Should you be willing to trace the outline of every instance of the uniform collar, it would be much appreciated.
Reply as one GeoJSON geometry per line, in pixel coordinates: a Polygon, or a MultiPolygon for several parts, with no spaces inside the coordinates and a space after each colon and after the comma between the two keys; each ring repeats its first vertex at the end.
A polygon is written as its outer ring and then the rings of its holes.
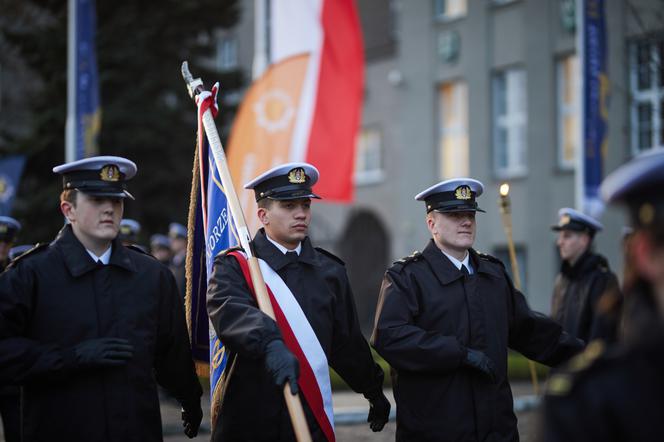
{"type": "Polygon", "coordinates": [[[467,252],[465,257],[463,260],[459,260],[444,251],[440,250],[455,266],[458,270],[461,270],[461,266],[464,265],[471,275],[474,271],[473,267],[470,264],[470,254],[471,253],[467,252]]]}
{"type": "Polygon", "coordinates": [[[265,236],[267,239],[269,241],[276,247],[284,254],[288,252],[292,252],[292,251],[296,252],[299,257],[302,247],[301,241],[298,245],[294,250],[290,250],[285,247],[274,240],[266,233],[265,236]]]}
{"type": "MultiPolygon", "coordinates": [[[[441,284],[446,285],[462,277],[463,275],[451,260],[446,257],[436,245],[432,238],[423,251],[422,254],[433,270],[437,278],[441,284]]],[[[468,251],[467,259],[475,274],[486,274],[495,277],[501,277],[500,272],[480,258],[475,250],[471,248],[468,251]]]]}
{"type": "MultiPolygon", "coordinates": [[[[67,224],[59,233],[55,241],[55,246],[61,250],[65,264],[73,277],[78,277],[98,267],[96,262],[92,259],[83,245],[76,237],[73,232],[71,225],[67,224]]],[[[111,248],[112,252],[108,264],[123,268],[129,271],[136,271],[135,265],[132,261],[127,251],[116,237],[113,241],[111,248]]]]}
{"type": "MultiPolygon", "coordinates": [[[[267,236],[263,228],[261,228],[254,237],[253,242],[257,256],[266,261],[276,272],[291,262],[285,255],[267,236]]],[[[308,236],[300,244],[300,251],[298,261],[315,266],[319,266],[320,262],[315,250],[312,246],[308,236]]]]}
{"type": "Polygon", "coordinates": [[[87,249],[86,250],[92,259],[96,262],[101,261],[103,265],[108,265],[109,263],[112,251],[113,248],[111,244],[107,250],[100,256],[98,256],[93,252],[87,249]]]}

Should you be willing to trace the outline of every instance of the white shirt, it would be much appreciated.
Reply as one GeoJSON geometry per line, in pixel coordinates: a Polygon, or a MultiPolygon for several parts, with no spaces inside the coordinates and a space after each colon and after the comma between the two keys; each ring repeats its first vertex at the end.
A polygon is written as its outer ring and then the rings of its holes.
{"type": "Polygon", "coordinates": [[[95,263],[101,260],[104,265],[108,265],[110,260],[112,249],[112,244],[101,256],[97,257],[97,255],[93,252],[87,249],[86,250],[90,256],[91,256],[95,263]]]}
{"type": "Polygon", "coordinates": [[[474,271],[469,262],[469,253],[467,252],[464,259],[461,261],[450,255],[441,250],[442,253],[456,266],[458,270],[461,270],[461,266],[464,265],[467,269],[469,274],[473,274],[475,272],[474,271]]]}
{"type": "Polygon", "coordinates": [[[285,254],[290,251],[294,251],[299,255],[301,251],[301,241],[295,249],[291,250],[288,249],[282,245],[278,243],[269,237],[266,232],[266,238],[273,244],[284,254],[285,254]]]}

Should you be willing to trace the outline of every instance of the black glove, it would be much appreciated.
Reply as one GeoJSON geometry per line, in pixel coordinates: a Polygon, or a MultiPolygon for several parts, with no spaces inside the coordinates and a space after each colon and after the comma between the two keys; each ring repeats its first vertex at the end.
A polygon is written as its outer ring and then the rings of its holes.
{"type": "Polygon", "coordinates": [[[298,387],[297,380],[299,376],[299,365],[297,360],[293,354],[288,350],[282,340],[277,339],[270,342],[265,349],[265,364],[268,371],[271,375],[276,385],[282,387],[287,381],[290,385],[291,393],[294,395],[298,393],[298,387]]]}
{"type": "Polygon", "coordinates": [[[371,430],[374,432],[378,432],[382,430],[384,426],[389,420],[391,405],[389,401],[384,394],[381,389],[378,389],[373,392],[364,394],[370,404],[370,408],[367,421],[370,425],[371,430]]]}
{"type": "Polygon", "coordinates": [[[183,408],[181,416],[183,424],[184,430],[185,435],[191,439],[197,436],[200,425],[202,420],[203,414],[200,404],[196,404],[195,406],[191,406],[186,408],[187,409],[183,408]]]}
{"type": "Polygon", "coordinates": [[[494,364],[489,357],[479,350],[467,349],[467,353],[464,362],[465,365],[481,372],[489,378],[492,383],[495,383],[496,379],[495,372],[495,368],[494,364]]]}
{"type": "Polygon", "coordinates": [[[128,340],[119,338],[98,338],[84,341],[74,347],[74,353],[77,366],[81,368],[87,368],[124,365],[133,355],[133,347],[128,340]]]}

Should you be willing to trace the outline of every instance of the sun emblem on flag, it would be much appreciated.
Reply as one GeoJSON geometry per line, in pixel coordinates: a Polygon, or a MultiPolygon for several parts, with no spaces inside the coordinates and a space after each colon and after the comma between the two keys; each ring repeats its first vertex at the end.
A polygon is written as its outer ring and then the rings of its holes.
{"type": "Polygon", "coordinates": [[[288,175],[288,179],[289,183],[296,184],[301,184],[305,182],[306,181],[306,177],[305,172],[303,168],[295,168],[290,171],[288,175]]]}
{"type": "Polygon", "coordinates": [[[115,182],[119,181],[120,177],[120,173],[119,168],[115,165],[106,165],[101,169],[100,176],[102,181],[108,181],[115,182]]]}
{"type": "Polygon", "coordinates": [[[271,133],[287,129],[295,113],[295,108],[292,98],[285,91],[278,89],[272,89],[261,95],[254,105],[254,111],[258,125],[271,133]]]}
{"type": "Polygon", "coordinates": [[[456,188],[455,193],[455,198],[458,200],[467,200],[471,199],[471,190],[469,186],[463,185],[465,186],[460,186],[456,188]]]}

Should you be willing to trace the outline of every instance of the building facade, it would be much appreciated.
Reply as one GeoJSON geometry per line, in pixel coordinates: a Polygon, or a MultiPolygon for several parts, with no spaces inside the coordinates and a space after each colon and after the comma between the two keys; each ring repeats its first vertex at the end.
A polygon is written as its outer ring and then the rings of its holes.
{"type": "MultiPolygon", "coordinates": [[[[370,329],[383,271],[392,261],[423,248],[428,238],[423,203],[414,201],[414,194],[438,181],[459,176],[471,176],[484,182],[485,192],[478,202],[487,213],[478,215],[477,249],[501,257],[508,266],[507,244],[498,204],[500,183],[509,182],[511,190],[513,233],[524,292],[533,308],[548,314],[553,283],[560,264],[551,225],[556,222],[558,208],[575,205],[575,158],[578,147],[578,70],[574,0],[358,0],[365,45],[365,97],[357,149],[355,203],[348,205],[317,203],[311,234],[315,242],[335,252],[346,261],[365,330],[370,329]]],[[[610,98],[608,109],[608,143],[604,166],[606,174],[642,150],[664,146],[664,20],[664,4],[655,0],[605,0],[610,98]]],[[[233,46],[236,60],[249,74],[253,40],[253,0],[244,0],[242,22],[220,37],[220,45],[233,46]]],[[[606,229],[596,237],[595,249],[607,257],[619,275],[622,269],[621,231],[625,221],[620,212],[609,208],[600,218],[606,229]]]]}

